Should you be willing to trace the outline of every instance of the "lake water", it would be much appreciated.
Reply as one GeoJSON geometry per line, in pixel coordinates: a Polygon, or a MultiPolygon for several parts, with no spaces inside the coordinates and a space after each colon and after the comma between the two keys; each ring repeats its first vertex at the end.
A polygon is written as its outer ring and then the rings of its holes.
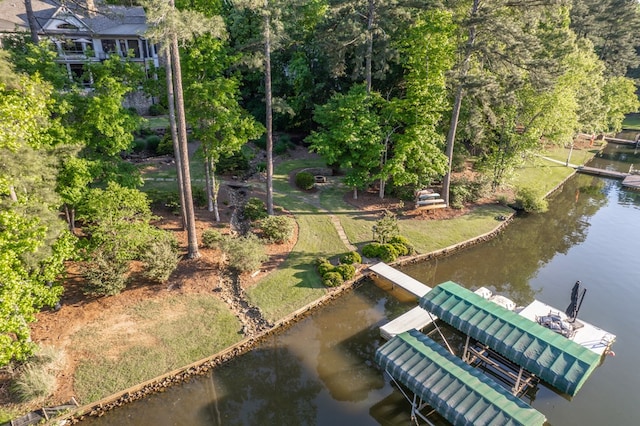
{"type": "MultiPolygon", "coordinates": [[[[550,201],[550,210],[546,214],[517,217],[498,238],[449,257],[404,268],[404,272],[429,285],[451,280],[472,289],[485,286],[524,305],[536,298],[561,310],[567,307],[571,288],[576,280],[581,280],[587,292],[579,317],[618,336],[613,346],[616,356],[607,358],[571,401],[541,385],[531,405],[547,416],[550,425],[640,425],[639,373],[636,363],[640,345],[640,193],[622,189],[619,181],[577,174],[550,201]]],[[[383,342],[379,336],[379,326],[414,306],[415,302],[401,302],[370,283],[365,283],[362,287],[268,341],[260,347],[203,377],[111,412],[86,423],[105,425],[410,425],[409,406],[373,362],[373,353],[383,342]]],[[[640,156],[632,149],[611,144],[604,155],[595,161],[595,166],[628,171],[630,164],[640,164],[640,156]]]]}

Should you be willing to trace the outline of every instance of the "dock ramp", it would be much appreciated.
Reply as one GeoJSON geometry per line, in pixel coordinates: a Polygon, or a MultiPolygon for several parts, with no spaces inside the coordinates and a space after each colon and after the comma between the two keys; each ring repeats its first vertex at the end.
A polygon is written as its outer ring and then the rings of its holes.
{"type": "Polygon", "coordinates": [[[383,278],[391,282],[393,286],[398,286],[419,298],[423,296],[429,292],[432,288],[425,285],[419,281],[382,262],[380,262],[368,268],[370,271],[383,278]]]}

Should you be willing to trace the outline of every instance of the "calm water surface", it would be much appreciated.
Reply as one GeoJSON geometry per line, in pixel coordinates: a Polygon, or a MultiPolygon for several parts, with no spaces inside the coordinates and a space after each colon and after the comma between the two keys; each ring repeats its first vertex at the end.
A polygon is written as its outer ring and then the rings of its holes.
{"type": "MultiPolygon", "coordinates": [[[[622,190],[619,181],[577,175],[550,202],[550,212],[540,215],[519,217],[498,238],[450,257],[405,268],[405,272],[430,286],[450,279],[472,289],[485,286],[523,305],[536,298],[561,309],[567,308],[572,284],[579,279],[588,290],[580,314],[581,318],[617,335],[616,357],[608,357],[571,401],[540,385],[532,405],[546,415],[551,425],[640,425],[640,375],[637,362],[640,345],[640,193],[622,190]]],[[[381,343],[378,327],[416,304],[399,301],[368,282],[360,288],[253,351],[216,370],[212,374],[117,410],[87,423],[105,425],[409,425],[409,406],[373,363],[373,354],[381,343]]],[[[632,150],[612,145],[595,165],[625,171],[635,162],[640,169],[640,156],[632,150]]]]}

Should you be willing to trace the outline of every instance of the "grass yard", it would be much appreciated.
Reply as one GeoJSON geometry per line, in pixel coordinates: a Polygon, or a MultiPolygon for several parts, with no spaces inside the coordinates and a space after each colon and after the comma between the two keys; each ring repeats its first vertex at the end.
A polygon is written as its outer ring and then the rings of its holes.
{"type": "Polygon", "coordinates": [[[640,113],[629,113],[631,114],[627,114],[622,124],[622,128],[626,130],[640,130],[640,113]]]}
{"type": "Polygon", "coordinates": [[[213,354],[241,340],[241,324],[224,303],[212,297],[200,294],[170,296],[157,300],[148,300],[124,310],[114,317],[113,313],[108,317],[103,317],[89,324],[73,336],[76,350],[87,354],[75,371],[75,387],[79,400],[84,403],[97,400],[213,354]]]}

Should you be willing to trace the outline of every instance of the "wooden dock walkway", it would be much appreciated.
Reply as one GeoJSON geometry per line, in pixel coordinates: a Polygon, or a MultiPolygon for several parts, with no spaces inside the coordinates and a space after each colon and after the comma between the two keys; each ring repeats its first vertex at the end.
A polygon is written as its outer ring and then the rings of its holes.
{"type": "Polygon", "coordinates": [[[604,138],[606,141],[621,144],[634,145],[638,144],[638,141],[618,138],[605,136],[604,138]]]}
{"type": "Polygon", "coordinates": [[[368,268],[369,270],[379,276],[391,282],[393,286],[398,286],[419,298],[423,296],[429,292],[432,289],[415,279],[399,271],[383,262],[380,262],[368,268]]]}
{"type": "Polygon", "coordinates": [[[630,176],[630,173],[621,172],[603,169],[596,168],[590,167],[580,166],[576,168],[577,172],[588,174],[599,176],[608,177],[618,179],[624,179],[630,176]]]}

